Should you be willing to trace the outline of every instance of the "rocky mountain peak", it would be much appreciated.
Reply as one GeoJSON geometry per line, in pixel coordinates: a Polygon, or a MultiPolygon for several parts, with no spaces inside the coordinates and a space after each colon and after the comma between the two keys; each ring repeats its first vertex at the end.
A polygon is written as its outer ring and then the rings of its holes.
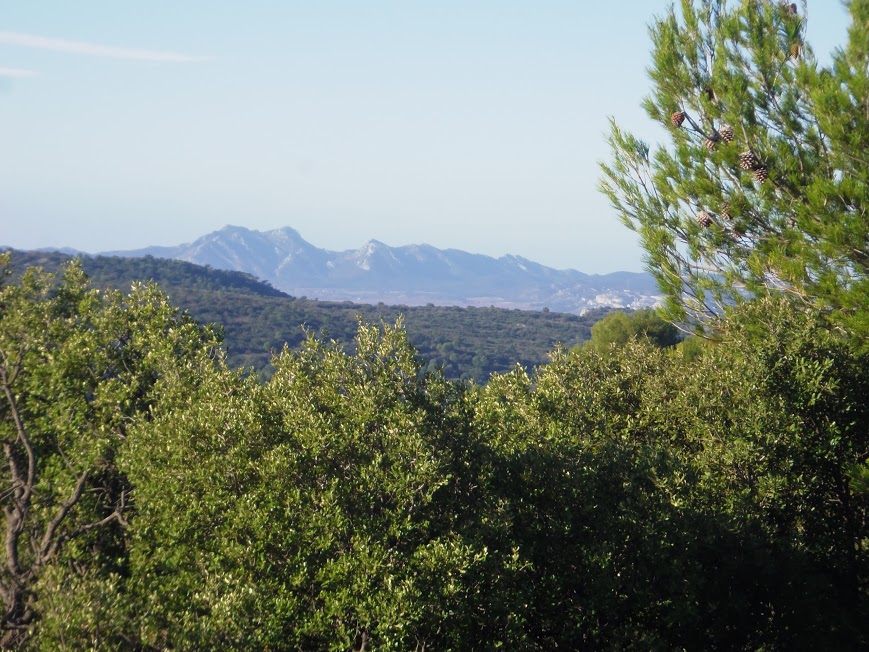
{"type": "Polygon", "coordinates": [[[424,304],[493,306],[528,309],[544,308],[577,313],[590,308],[605,306],[638,307],[654,305],[659,299],[656,285],[651,275],[625,272],[592,276],[573,270],[556,270],[514,254],[495,258],[454,249],[439,249],[425,243],[393,247],[372,238],[358,249],[339,252],[319,248],[307,242],[296,229],[289,226],[262,232],[238,226],[228,225],[189,244],[172,247],[151,247],[134,251],[107,252],[111,255],[130,256],[151,255],[210,265],[215,268],[242,271],[255,275],[290,294],[333,300],[416,305],[424,304]]]}

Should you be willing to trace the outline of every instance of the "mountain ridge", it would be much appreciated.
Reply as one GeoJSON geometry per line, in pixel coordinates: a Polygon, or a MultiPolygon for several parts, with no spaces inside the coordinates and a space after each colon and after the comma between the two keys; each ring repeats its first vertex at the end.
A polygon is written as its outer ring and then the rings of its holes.
{"type": "Polygon", "coordinates": [[[326,300],[413,305],[491,306],[526,309],[549,309],[575,313],[598,307],[640,308],[657,304],[660,299],[654,279],[647,273],[621,272],[593,276],[573,269],[558,270],[511,253],[497,258],[456,249],[439,249],[429,244],[413,244],[394,247],[372,238],[357,249],[333,251],[317,247],[306,241],[296,229],[288,226],[268,231],[258,231],[238,226],[228,225],[185,244],[103,252],[98,255],[130,257],[150,256],[175,259],[226,270],[241,271],[268,281],[276,288],[294,296],[308,296],[326,300]]]}

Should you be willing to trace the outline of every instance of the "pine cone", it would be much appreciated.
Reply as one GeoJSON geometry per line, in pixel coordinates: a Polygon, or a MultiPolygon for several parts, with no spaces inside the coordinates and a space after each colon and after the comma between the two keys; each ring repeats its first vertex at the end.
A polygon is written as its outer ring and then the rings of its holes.
{"type": "Polygon", "coordinates": [[[740,168],[744,170],[751,170],[755,168],[758,164],[758,160],[754,153],[750,150],[740,153],[739,162],[740,168]]]}
{"type": "Polygon", "coordinates": [[[713,132],[713,134],[706,138],[703,143],[706,148],[710,152],[714,150],[718,142],[720,142],[721,138],[720,134],[717,132],[713,132]]]}
{"type": "Polygon", "coordinates": [[[800,41],[796,41],[790,45],[790,55],[792,59],[798,59],[802,51],[802,47],[800,41]]]}
{"type": "Polygon", "coordinates": [[[672,114],[670,120],[673,127],[678,128],[682,125],[686,118],[685,112],[681,111],[677,111],[672,114]]]}
{"type": "Polygon", "coordinates": [[[735,135],[734,130],[730,125],[724,124],[719,130],[718,132],[721,138],[724,142],[731,142],[734,138],[735,135]]]}
{"type": "Polygon", "coordinates": [[[728,221],[728,222],[732,221],[733,217],[731,210],[730,203],[723,203],[720,208],[719,212],[722,218],[728,221]]]}
{"type": "Polygon", "coordinates": [[[760,165],[755,168],[753,172],[753,176],[755,180],[762,184],[769,176],[769,172],[767,166],[760,165]]]}
{"type": "Polygon", "coordinates": [[[700,211],[696,214],[695,218],[699,226],[706,228],[711,226],[713,221],[711,216],[705,211],[700,211]]]}

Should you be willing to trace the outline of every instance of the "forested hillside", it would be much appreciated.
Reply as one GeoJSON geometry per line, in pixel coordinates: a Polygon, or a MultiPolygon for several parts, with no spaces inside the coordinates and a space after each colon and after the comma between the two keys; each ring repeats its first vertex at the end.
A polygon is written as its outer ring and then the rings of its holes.
{"type": "Polygon", "coordinates": [[[822,314],[769,299],[732,312],[723,328],[724,341],[690,358],[644,341],[560,353],[532,374],[517,369],[476,388],[422,371],[403,330],[362,325],[350,353],[315,339],[280,355],[267,382],[228,367],[214,333],[192,321],[153,289],[139,284],[128,293],[94,290],[75,264],[58,281],[33,272],[0,287],[0,433],[6,456],[2,471],[5,535],[0,591],[5,607],[0,645],[37,650],[403,650],[414,649],[773,650],[864,649],[869,642],[866,590],[869,576],[869,495],[858,484],[869,441],[869,360],[828,328],[822,314]]]}
{"type": "MultiPolygon", "coordinates": [[[[427,369],[442,367],[447,378],[485,382],[491,373],[507,371],[517,364],[527,369],[545,362],[557,344],[570,348],[589,339],[592,325],[608,312],[604,309],[580,316],[561,313],[484,308],[385,306],[320,301],[291,297],[244,273],[217,270],[179,261],[146,257],[140,258],[100,257],[82,257],[82,266],[96,286],[128,289],[133,281],[154,281],[175,304],[187,310],[201,323],[213,323],[221,326],[231,366],[251,367],[268,376],[271,372],[270,359],[286,344],[297,349],[309,332],[351,345],[356,334],[359,318],[368,323],[395,323],[401,315],[410,340],[427,369]]],[[[68,256],[43,252],[14,252],[13,264],[18,270],[30,265],[39,265],[50,271],[57,271],[68,256]]]]}

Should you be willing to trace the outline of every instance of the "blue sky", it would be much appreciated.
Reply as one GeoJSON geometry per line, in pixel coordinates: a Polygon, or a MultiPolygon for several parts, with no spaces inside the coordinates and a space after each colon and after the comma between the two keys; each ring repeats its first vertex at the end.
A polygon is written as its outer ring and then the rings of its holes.
{"type": "MultiPolygon", "coordinates": [[[[152,0],[148,2],[0,0],[0,244],[17,247],[69,246],[89,252],[185,242],[230,223],[262,230],[291,225],[316,246],[339,250],[358,247],[372,237],[392,245],[426,243],[493,255],[518,254],[550,266],[600,272],[642,269],[642,251],[597,190],[598,162],[607,158],[607,117],[652,140],[660,134],[638,107],[649,86],[645,71],[649,61],[648,22],[668,4],[654,0],[609,2],[482,0],[256,1],[152,0]]],[[[845,39],[846,13],[837,0],[813,0],[809,7],[809,39],[820,59],[845,39]]]]}

